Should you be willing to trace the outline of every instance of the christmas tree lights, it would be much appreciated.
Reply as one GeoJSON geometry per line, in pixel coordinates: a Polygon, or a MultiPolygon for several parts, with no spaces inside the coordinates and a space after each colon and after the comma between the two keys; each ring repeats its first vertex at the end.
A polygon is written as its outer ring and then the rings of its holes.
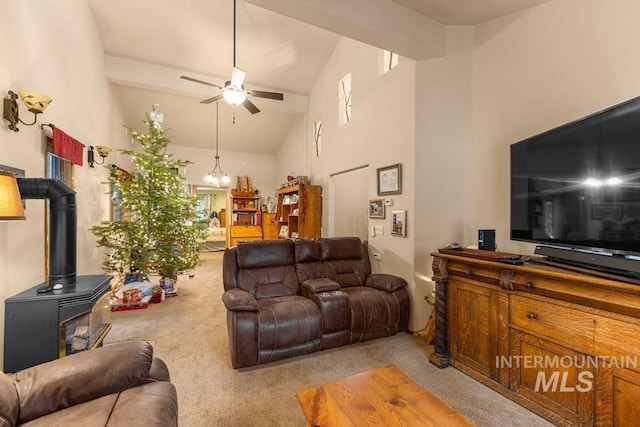
{"type": "Polygon", "coordinates": [[[134,273],[142,277],[151,274],[158,274],[165,278],[175,279],[178,273],[195,267],[199,259],[196,240],[205,233],[204,227],[195,220],[198,198],[188,193],[186,180],[177,172],[191,162],[175,159],[166,150],[171,141],[166,137],[160,124],[163,117],[156,104],[145,122],[149,133],[132,132],[132,138],[140,144],[141,151],[125,149],[121,153],[130,157],[133,164],[133,171],[129,174],[118,168],[112,168],[109,182],[113,192],[119,194],[123,214],[120,220],[103,222],[90,230],[98,237],[97,244],[107,249],[103,268],[106,272],[119,274],[122,281],[127,274],[134,273]]]}

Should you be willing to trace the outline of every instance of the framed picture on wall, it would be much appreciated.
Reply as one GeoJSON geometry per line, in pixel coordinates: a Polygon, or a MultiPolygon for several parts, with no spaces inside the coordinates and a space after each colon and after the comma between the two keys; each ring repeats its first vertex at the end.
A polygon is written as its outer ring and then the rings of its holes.
{"type": "Polygon", "coordinates": [[[608,204],[593,204],[591,214],[592,219],[597,220],[621,220],[623,217],[623,204],[616,204],[610,203],[608,204]]]}
{"type": "Polygon", "coordinates": [[[400,164],[393,165],[377,169],[377,196],[397,194],[402,194],[402,165],[400,164]]]}
{"type": "Polygon", "coordinates": [[[376,219],[385,219],[385,210],[384,199],[375,199],[369,201],[369,218],[376,219]]]}
{"type": "Polygon", "coordinates": [[[406,237],[406,217],[407,213],[406,209],[401,211],[392,211],[392,225],[391,234],[397,236],[406,237]]]}

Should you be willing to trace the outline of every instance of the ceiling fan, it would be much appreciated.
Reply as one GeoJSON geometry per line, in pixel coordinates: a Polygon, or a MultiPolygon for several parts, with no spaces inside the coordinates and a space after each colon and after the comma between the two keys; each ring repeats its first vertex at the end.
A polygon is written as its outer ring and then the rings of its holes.
{"type": "Polygon", "coordinates": [[[222,90],[222,93],[204,100],[200,103],[208,104],[219,100],[223,97],[231,106],[242,104],[253,114],[257,113],[261,110],[246,97],[250,96],[283,101],[284,97],[282,93],[244,89],[244,81],[246,76],[246,72],[236,66],[236,0],[234,0],[233,5],[233,68],[231,80],[225,82],[224,87],[183,75],[180,78],[190,81],[210,86],[216,87],[222,90]]]}

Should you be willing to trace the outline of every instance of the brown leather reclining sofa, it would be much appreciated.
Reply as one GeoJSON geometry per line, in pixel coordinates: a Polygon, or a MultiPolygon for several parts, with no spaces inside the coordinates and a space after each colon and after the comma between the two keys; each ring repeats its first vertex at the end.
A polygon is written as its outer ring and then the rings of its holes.
{"type": "Polygon", "coordinates": [[[354,343],[392,335],[407,330],[410,311],[410,304],[406,281],[399,277],[386,274],[372,274],[366,245],[357,237],[284,240],[267,240],[242,243],[225,251],[223,261],[224,304],[227,310],[227,322],[231,363],[234,368],[247,367],[354,343]]]}
{"type": "Polygon", "coordinates": [[[170,379],[166,364],[160,359],[153,357],[153,348],[147,342],[124,342],[83,352],[25,369],[13,374],[0,374],[0,427],[17,426],[65,426],[163,426],[178,426],[178,408],[176,390],[170,379]]]}

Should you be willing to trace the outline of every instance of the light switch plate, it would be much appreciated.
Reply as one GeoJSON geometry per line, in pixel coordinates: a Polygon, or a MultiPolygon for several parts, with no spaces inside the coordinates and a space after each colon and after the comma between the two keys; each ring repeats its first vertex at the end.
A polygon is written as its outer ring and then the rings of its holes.
{"type": "Polygon", "coordinates": [[[393,199],[389,198],[385,198],[384,201],[384,205],[387,206],[392,206],[393,204],[393,199]]]}

